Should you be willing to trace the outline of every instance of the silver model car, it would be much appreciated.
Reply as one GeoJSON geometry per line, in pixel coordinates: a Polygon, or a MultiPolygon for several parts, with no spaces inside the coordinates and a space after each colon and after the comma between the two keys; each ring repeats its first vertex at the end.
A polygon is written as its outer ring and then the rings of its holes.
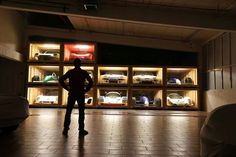
{"type": "Polygon", "coordinates": [[[145,83],[152,84],[157,84],[161,83],[161,78],[160,78],[152,73],[153,72],[135,72],[134,76],[133,77],[133,83],[136,84],[141,84],[145,83]]]}
{"type": "Polygon", "coordinates": [[[0,131],[12,131],[16,129],[20,123],[24,121],[29,115],[29,105],[27,99],[23,97],[17,96],[0,96],[0,131]]]}
{"type": "Polygon", "coordinates": [[[117,71],[110,71],[108,72],[107,72],[104,74],[100,76],[100,83],[126,83],[127,81],[127,76],[125,76],[123,72],[117,71]]]}
{"type": "Polygon", "coordinates": [[[115,92],[111,91],[113,92],[109,92],[104,96],[100,96],[99,99],[99,103],[102,105],[109,104],[113,105],[111,104],[120,105],[126,105],[127,103],[127,96],[120,96],[122,95],[118,92],[115,92]]]}
{"type": "Polygon", "coordinates": [[[37,53],[34,55],[34,59],[40,61],[58,61],[59,59],[59,51],[57,50],[47,50],[41,53],[37,53]]]}
{"type": "Polygon", "coordinates": [[[35,101],[35,103],[46,104],[57,104],[58,102],[58,96],[50,96],[44,95],[41,95],[37,96],[37,97],[35,101]]]}
{"type": "Polygon", "coordinates": [[[186,97],[186,96],[184,97],[180,95],[177,93],[170,93],[167,97],[168,104],[170,104],[167,106],[192,106],[193,104],[190,97],[186,97]]]}

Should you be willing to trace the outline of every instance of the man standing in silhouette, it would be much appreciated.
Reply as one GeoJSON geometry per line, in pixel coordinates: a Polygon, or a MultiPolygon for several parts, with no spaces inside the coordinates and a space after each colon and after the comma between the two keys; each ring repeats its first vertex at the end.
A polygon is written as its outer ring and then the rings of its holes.
{"type": "Polygon", "coordinates": [[[84,129],[84,125],[85,113],[84,114],[85,106],[85,93],[89,91],[93,84],[93,82],[87,71],[83,70],[80,68],[81,64],[81,60],[80,59],[76,59],[75,58],[74,63],[75,68],[68,71],[64,75],[59,78],[59,82],[62,87],[69,92],[68,95],[68,99],[65,117],[64,124],[64,129],[62,133],[63,135],[67,136],[71,120],[71,115],[75,102],[76,101],[77,101],[79,110],[79,118],[78,122],[79,126],[79,135],[86,135],[89,133],[84,129]],[[69,80],[69,84],[64,83],[68,78],[69,80]],[[86,81],[88,82],[86,85],[86,81]]]}

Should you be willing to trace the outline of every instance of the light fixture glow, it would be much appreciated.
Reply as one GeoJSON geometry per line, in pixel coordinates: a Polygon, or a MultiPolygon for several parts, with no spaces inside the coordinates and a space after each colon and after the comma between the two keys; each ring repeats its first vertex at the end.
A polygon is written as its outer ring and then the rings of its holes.
{"type": "Polygon", "coordinates": [[[43,44],[41,45],[40,46],[40,47],[50,49],[59,49],[59,45],[57,44],[43,44]]]}
{"type": "Polygon", "coordinates": [[[91,48],[91,46],[90,45],[86,45],[78,44],[79,45],[75,45],[75,48],[83,50],[87,50],[91,48]]]}

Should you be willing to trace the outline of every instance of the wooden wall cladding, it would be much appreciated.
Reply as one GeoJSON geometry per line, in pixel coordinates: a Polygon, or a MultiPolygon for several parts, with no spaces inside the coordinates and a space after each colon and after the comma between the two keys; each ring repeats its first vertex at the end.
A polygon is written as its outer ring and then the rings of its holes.
{"type": "Polygon", "coordinates": [[[223,43],[222,46],[223,46],[222,49],[223,53],[222,51],[223,57],[223,66],[229,66],[231,64],[230,61],[230,35],[229,33],[225,33],[224,35],[223,33],[222,42],[223,43]]]}
{"type": "Polygon", "coordinates": [[[231,33],[231,45],[230,43],[231,47],[231,61],[232,65],[236,65],[236,33],[231,33]]]}
{"type": "Polygon", "coordinates": [[[207,59],[203,58],[204,59],[205,59],[207,63],[206,62],[207,69],[206,67],[207,77],[206,83],[208,88],[206,89],[229,89],[233,88],[236,89],[236,33],[225,33],[210,42],[204,47],[204,55],[202,56],[207,56],[207,59]]]}

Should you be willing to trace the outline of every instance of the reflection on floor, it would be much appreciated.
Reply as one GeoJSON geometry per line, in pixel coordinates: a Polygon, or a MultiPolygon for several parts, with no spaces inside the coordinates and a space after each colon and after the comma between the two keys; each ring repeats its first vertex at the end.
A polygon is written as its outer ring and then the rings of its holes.
{"type": "Polygon", "coordinates": [[[199,132],[206,115],[204,112],[188,111],[166,111],[144,110],[110,110],[90,109],[86,110],[86,128],[89,132],[89,134],[83,138],[78,137],[77,122],[78,110],[73,110],[71,129],[70,129],[68,138],[63,137],[61,133],[62,129],[65,110],[63,109],[30,109],[31,115],[14,133],[6,135],[0,135],[0,156],[3,157],[199,157],[199,132]]]}

